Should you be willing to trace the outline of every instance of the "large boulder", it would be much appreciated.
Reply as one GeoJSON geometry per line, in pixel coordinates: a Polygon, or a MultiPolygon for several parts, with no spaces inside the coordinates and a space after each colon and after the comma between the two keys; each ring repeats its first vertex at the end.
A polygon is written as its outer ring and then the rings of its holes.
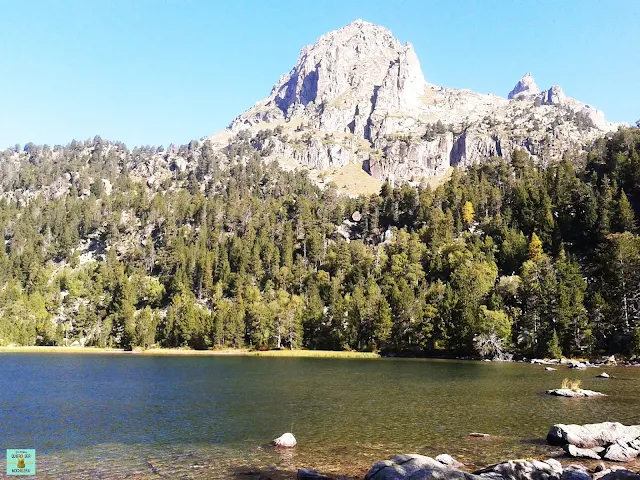
{"type": "Polygon", "coordinates": [[[628,462],[640,456],[640,425],[627,426],[614,422],[606,422],[601,424],[575,425],[555,425],[548,431],[547,442],[552,445],[562,445],[567,453],[574,457],[584,458],[603,459],[613,461],[628,462]]]}
{"type": "Polygon", "coordinates": [[[480,478],[466,472],[454,469],[430,457],[417,454],[406,454],[395,456],[388,460],[380,461],[374,464],[365,476],[365,480],[481,480],[480,478]]]}
{"type": "Polygon", "coordinates": [[[547,435],[547,442],[551,445],[558,446],[562,446],[566,444],[571,444],[581,448],[590,448],[600,446],[606,446],[614,443],[621,439],[626,440],[635,439],[640,436],[640,425],[626,426],[617,422],[602,422],[604,423],[580,425],[571,424],[567,425],[563,424],[557,424],[551,427],[547,435]]]}

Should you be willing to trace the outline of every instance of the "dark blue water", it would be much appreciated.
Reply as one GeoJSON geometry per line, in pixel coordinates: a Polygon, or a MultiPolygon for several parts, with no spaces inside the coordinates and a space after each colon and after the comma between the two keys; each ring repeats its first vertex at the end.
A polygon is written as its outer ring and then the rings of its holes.
{"type": "Polygon", "coordinates": [[[608,380],[595,379],[596,370],[545,372],[542,367],[528,365],[437,361],[230,357],[173,357],[128,355],[0,354],[0,437],[3,448],[36,448],[40,478],[124,478],[137,472],[136,478],[158,478],[157,472],[175,478],[252,478],[244,474],[253,469],[274,468],[285,477],[299,467],[308,466],[331,472],[359,474],[377,460],[395,453],[452,453],[468,463],[478,465],[511,457],[551,455],[554,451],[543,443],[547,429],[554,423],[585,423],[609,420],[640,424],[640,369],[627,368],[607,369],[619,378],[608,380]],[[543,390],[557,387],[564,377],[583,378],[583,386],[611,394],[603,399],[568,400],[545,396],[543,390]],[[300,443],[294,452],[275,452],[265,444],[285,431],[293,431],[300,443]],[[468,439],[473,430],[492,434],[491,440],[468,439]]]}

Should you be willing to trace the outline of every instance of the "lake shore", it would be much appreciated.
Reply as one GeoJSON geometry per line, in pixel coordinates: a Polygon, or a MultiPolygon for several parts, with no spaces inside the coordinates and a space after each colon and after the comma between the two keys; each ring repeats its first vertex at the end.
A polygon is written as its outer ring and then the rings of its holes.
{"type": "Polygon", "coordinates": [[[63,346],[5,346],[0,348],[0,353],[39,353],[62,354],[113,354],[155,356],[251,356],[317,358],[381,358],[380,354],[373,352],[363,352],[316,350],[291,350],[285,349],[277,350],[259,351],[247,349],[220,349],[206,350],[155,348],[143,350],[126,351],[122,349],[93,347],[63,346]]]}

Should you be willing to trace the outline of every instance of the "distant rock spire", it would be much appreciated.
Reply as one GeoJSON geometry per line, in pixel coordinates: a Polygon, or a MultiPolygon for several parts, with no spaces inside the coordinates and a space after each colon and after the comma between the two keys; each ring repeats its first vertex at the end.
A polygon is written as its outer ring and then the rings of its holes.
{"type": "Polygon", "coordinates": [[[508,95],[508,99],[512,99],[524,96],[534,95],[539,93],[539,90],[530,72],[527,72],[518,82],[513,89],[508,95]]]}

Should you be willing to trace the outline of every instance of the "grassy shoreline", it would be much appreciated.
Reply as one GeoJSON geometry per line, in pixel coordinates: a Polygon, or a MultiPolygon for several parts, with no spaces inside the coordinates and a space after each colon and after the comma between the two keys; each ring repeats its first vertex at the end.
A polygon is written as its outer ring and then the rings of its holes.
{"type": "Polygon", "coordinates": [[[8,347],[0,347],[0,353],[40,353],[63,354],[118,354],[152,356],[250,356],[314,358],[381,358],[379,354],[371,352],[334,351],[320,350],[290,350],[284,349],[280,350],[258,351],[246,349],[226,349],[204,350],[157,348],[135,351],[126,351],[122,349],[109,348],[87,347],[43,346],[18,346],[8,347]]]}

